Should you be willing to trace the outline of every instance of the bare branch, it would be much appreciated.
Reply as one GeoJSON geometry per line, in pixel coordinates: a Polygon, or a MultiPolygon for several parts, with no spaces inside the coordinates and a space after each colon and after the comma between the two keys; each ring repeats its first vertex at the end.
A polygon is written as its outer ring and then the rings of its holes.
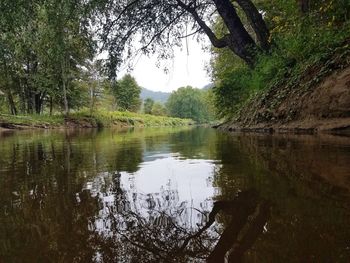
{"type": "Polygon", "coordinates": [[[197,30],[191,33],[184,36],[180,36],[180,38],[186,38],[196,34],[203,30],[202,28],[198,28],[197,30]]]}

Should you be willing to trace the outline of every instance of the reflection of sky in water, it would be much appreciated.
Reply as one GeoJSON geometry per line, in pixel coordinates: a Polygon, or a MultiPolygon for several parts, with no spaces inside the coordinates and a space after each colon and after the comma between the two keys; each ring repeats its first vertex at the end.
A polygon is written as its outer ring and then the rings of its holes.
{"type": "Polygon", "coordinates": [[[140,170],[133,174],[121,177],[123,186],[132,191],[142,194],[157,193],[164,189],[169,190],[174,190],[178,191],[179,201],[191,201],[196,208],[204,200],[213,196],[214,192],[211,182],[213,175],[214,166],[209,160],[180,160],[169,155],[168,157],[150,162],[145,162],[140,166],[140,170]],[[133,185],[128,182],[133,181],[133,185]]]}
{"type": "Polygon", "coordinates": [[[98,195],[103,203],[103,206],[95,223],[98,231],[108,231],[110,223],[106,218],[111,206],[117,207],[118,212],[129,209],[146,219],[151,221],[155,219],[160,212],[173,217],[176,222],[185,227],[192,229],[205,224],[207,219],[206,216],[212,208],[213,202],[212,198],[216,195],[218,190],[213,187],[212,183],[215,164],[210,160],[188,159],[182,159],[178,158],[177,154],[156,154],[150,156],[139,166],[139,170],[134,173],[121,172],[118,181],[119,187],[122,191],[122,197],[118,196],[115,187],[116,181],[113,182],[113,174],[109,173],[100,173],[93,181],[86,184],[86,188],[90,190],[95,196],[98,195]]]}

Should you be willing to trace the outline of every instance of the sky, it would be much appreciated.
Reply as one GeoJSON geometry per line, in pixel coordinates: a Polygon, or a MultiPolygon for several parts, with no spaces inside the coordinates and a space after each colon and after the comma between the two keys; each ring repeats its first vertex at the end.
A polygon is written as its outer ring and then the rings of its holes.
{"type": "MultiPolygon", "coordinates": [[[[180,87],[190,85],[197,88],[200,88],[212,82],[211,81],[206,69],[210,60],[210,54],[208,51],[204,51],[202,47],[203,43],[199,43],[194,39],[188,37],[188,54],[185,44],[182,49],[176,47],[174,58],[167,63],[169,70],[167,74],[162,67],[159,68],[156,66],[157,62],[157,55],[149,57],[143,55],[136,59],[135,60],[133,69],[130,73],[136,80],[140,86],[155,91],[170,92],[180,87]]],[[[127,71],[123,70],[121,76],[127,71]]]]}

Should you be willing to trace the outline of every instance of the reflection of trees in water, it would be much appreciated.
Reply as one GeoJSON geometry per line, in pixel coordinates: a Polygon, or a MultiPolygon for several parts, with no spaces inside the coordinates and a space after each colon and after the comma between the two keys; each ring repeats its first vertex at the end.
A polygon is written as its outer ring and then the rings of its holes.
{"type": "MultiPolygon", "coordinates": [[[[133,172],[137,170],[143,156],[144,138],[155,138],[153,145],[157,149],[163,149],[169,136],[168,132],[151,134],[135,133],[98,133],[92,130],[87,132],[68,130],[64,132],[51,133],[35,131],[9,137],[0,142],[0,186],[1,190],[0,201],[1,210],[0,223],[0,261],[11,262],[25,262],[26,258],[35,259],[44,262],[58,262],[62,260],[66,262],[90,262],[96,255],[97,238],[96,232],[92,230],[98,220],[95,216],[100,208],[100,199],[88,189],[81,190],[86,181],[94,177],[102,171],[110,171],[117,170],[133,172]]],[[[158,196],[143,196],[144,202],[143,208],[172,207],[172,202],[177,200],[176,193],[165,190],[160,198],[165,202],[160,204],[158,196]]],[[[180,213],[185,223],[190,216],[189,209],[182,204],[178,209],[169,210],[172,217],[180,213]]],[[[166,225],[168,221],[167,217],[161,216],[155,211],[149,215],[149,221],[153,224],[166,225]]],[[[119,211],[126,211],[124,207],[118,207],[119,211]]],[[[198,217],[202,220],[203,216],[199,213],[198,217]]],[[[124,205],[119,202],[119,206],[124,205]]]]}
{"type": "Polygon", "coordinates": [[[44,183],[33,183],[31,188],[28,192],[24,191],[17,191],[12,193],[12,200],[7,202],[2,202],[1,208],[0,227],[0,262],[91,262],[94,250],[90,241],[92,232],[88,228],[89,221],[97,211],[98,204],[96,198],[92,198],[90,194],[84,191],[77,193],[69,190],[65,187],[56,188],[56,183],[44,183]]]}
{"type": "MultiPolygon", "coordinates": [[[[88,190],[81,190],[85,181],[95,176],[99,171],[110,165],[112,170],[116,165],[115,161],[119,159],[126,159],[125,152],[115,151],[115,144],[110,145],[96,139],[94,134],[88,134],[87,138],[81,137],[75,138],[76,132],[67,131],[56,136],[43,136],[34,137],[30,136],[19,139],[11,136],[10,141],[1,142],[0,153],[0,191],[0,262],[91,262],[95,255],[94,240],[95,233],[88,227],[98,210],[99,205],[97,197],[92,197],[88,190]],[[86,143],[80,144],[80,139],[86,143]]],[[[127,164],[124,164],[125,169],[135,170],[136,157],[127,164]]],[[[132,152],[136,156],[142,156],[142,150],[132,152]]]]}
{"type": "MultiPolygon", "coordinates": [[[[200,242],[198,241],[191,244],[192,250],[188,249],[180,251],[179,247],[181,243],[188,235],[191,230],[189,222],[192,219],[190,213],[192,209],[187,202],[180,202],[177,190],[172,189],[171,185],[161,189],[159,193],[142,194],[137,192],[132,187],[128,190],[123,189],[121,182],[121,175],[118,171],[112,174],[106,173],[102,174],[94,179],[90,186],[90,191],[92,195],[98,197],[103,205],[98,216],[94,218],[93,230],[95,231],[94,239],[96,243],[99,260],[102,262],[159,262],[160,259],[166,262],[186,262],[190,258],[201,258],[207,252],[207,248],[217,236],[215,232],[211,232],[204,235],[200,242]]],[[[194,217],[199,225],[205,223],[207,213],[195,209],[196,214],[194,217]]]]}
{"type": "Polygon", "coordinates": [[[174,133],[169,136],[169,140],[172,153],[180,153],[183,158],[194,159],[198,158],[201,159],[216,159],[216,143],[217,135],[215,131],[210,129],[196,128],[191,129],[191,130],[174,133]]]}
{"type": "Polygon", "coordinates": [[[154,261],[202,261],[215,251],[216,240],[223,238],[226,232],[229,237],[234,237],[233,225],[240,226],[235,240],[221,242],[230,245],[232,255],[238,259],[249,246],[253,247],[244,253],[244,261],[285,261],[289,262],[316,261],[342,262],[349,258],[348,202],[339,193],[348,193],[313,177],[320,173],[325,176],[335,173],[335,178],[341,185],[347,181],[339,181],[337,176],[346,174],[349,161],[348,150],[313,141],[288,140],[249,136],[232,137],[194,129],[180,134],[104,133],[83,134],[69,131],[53,136],[38,135],[34,138],[10,137],[0,141],[0,261],[13,262],[39,261],[44,262],[89,262],[103,259],[107,262],[124,261],[136,262],[154,261]],[[123,189],[117,174],[103,171],[136,171],[147,151],[162,152],[170,150],[182,156],[222,160],[215,170],[214,185],[220,188],[220,200],[232,200],[235,194],[245,189],[254,188],[266,199],[272,200],[273,206],[270,219],[261,235],[262,225],[269,209],[263,208],[269,206],[261,198],[251,210],[240,209],[234,213],[237,221],[241,217],[241,224],[233,224],[230,209],[221,210],[216,218],[221,224],[215,223],[201,232],[210,220],[209,214],[212,204],[205,199],[199,207],[192,208],[190,202],[181,202],[176,191],[170,187],[165,187],[157,193],[143,194],[136,191],[123,189]],[[181,251],[184,242],[190,238],[188,245],[181,251]],[[254,244],[255,237],[260,236],[254,244]]]}
{"type": "Polygon", "coordinates": [[[211,212],[190,207],[187,202],[179,202],[177,191],[165,189],[159,193],[148,194],[139,196],[134,193],[126,191],[121,187],[121,173],[114,173],[113,175],[103,174],[104,180],[99,180],[100,184],[94,184],[97,189],[91,190],[100,198],[104,204],[99,214],[99,218],[96,218],[94,230],[97,232],[100,262],[201,262],[207,260],[211,262],[222,262],[225,256],[230,255],[230,262],[237,262],[246,250],[251,247],[255,240],[261,233],[268,217],[269,211],[269,205],[265,201],[261,201],[255,191],[248,191],[241,193],[232,201],[222,201],[216,202],[211,212]],[[220,212],[225,214],[231,219],[227,229],[222,230],[215,222],[215,217],[220,212]],[[195,225],[189,223],[193,218],[188,214],[194,212],[196,220],[195,225]],[[110,185],[106,188],[100,185],[108,181],[110,185]],[[98,192],[101,187],[108,190],[104,193],[98,192]]]}
{"type": "Polygon", "coordinates": [[[267,231],[255,244],[252,250],[247,253],[246,260],[263,262],[282,261],[294,262],[317,261],[341,262],[350,257],[349,246],[350,231],[348,227],[349,209],[348,192],[332,185],[317,177],[315,173],[315,167],[319,164],[319,169],[324,169],[323,174],[335,170],[331,167],[337,165],[333,158],[338,159],[341,165],[338,169],[344,168],[344,158],[350,160],[350,154],[340,150],[329,142],[325,144],[317,138],[310,137],[305,141],[300,137],[286,139],[273,136],[238,135],[229,137],[222,137],[217,145],[224,145],[216,151],[221,154],[222,166],[215,171],[214,184],[220,188],[221,198],[226,199],[234,193],[243,189],[256,188],[262,196],[273,201],[273,206],[271,219],[267,225],[267,231]],[[330,160],[324,159],[330,154],[330,160]],[[325,163],[330,167],[324,167],[325,163]]]}

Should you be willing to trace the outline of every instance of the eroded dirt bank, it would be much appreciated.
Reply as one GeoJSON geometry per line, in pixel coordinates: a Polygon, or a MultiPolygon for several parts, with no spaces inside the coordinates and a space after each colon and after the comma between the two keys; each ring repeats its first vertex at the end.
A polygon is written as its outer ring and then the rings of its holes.
{"type": "Polygon", "coordinates": [[[270,132],[298,132],[305,133],[328,132],[350,132],[350,47],[347,43],[343,51],[326,60],[323,64],[311,67],[301,75],[298,79],[292,80],[288,80],[264,93],[258,95],[247,103],[238,114],[236,118],[220,125],[219,128],[224,130],[235,131],[270,132]]]}

